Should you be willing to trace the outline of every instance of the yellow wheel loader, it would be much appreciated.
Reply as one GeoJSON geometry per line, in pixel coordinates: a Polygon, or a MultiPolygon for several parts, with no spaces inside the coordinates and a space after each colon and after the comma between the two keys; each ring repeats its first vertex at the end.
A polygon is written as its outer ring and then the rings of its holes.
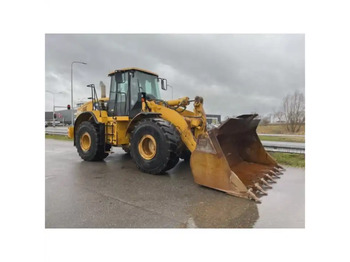
{"type": "Polygon", "coordinates": [[[189,160],[195,182],[201,185],[219,190],[235,196],[251,199],[260,202],[258,197],[266,193],[265,189],[281,174],[283,169],[264,149],[255,131],[259,122],[255,114],[244,115],[226,120],[218,127],[207,130],[206,114],[203,108],[203,98],[198,96],[191,100],[187,97],[168,101],[161,100],[159,84],[165,91],[167,86],[166,79],[161,78],[155,73],[137,68],[124,68],[110,73],[111,82],[109,99],[105,97],[105,90],[100,92],[102,98],[98,99],[94,85],[90,85],[92,93],[91,101],[87,102],[78,109],[77,116],[73,126],[69,128],[69,136],[74,139],[74,143],[81,158],[87,161],[95,161],[102,160],[108,156],[112,146],[118,146],[129,152],[136,165],[141,171],[152,174],[162,174],[176,165],[180,159],[189,160]],[[187,107],[192,101],[194,106],[193,111],[188,111],[187,107]]]}

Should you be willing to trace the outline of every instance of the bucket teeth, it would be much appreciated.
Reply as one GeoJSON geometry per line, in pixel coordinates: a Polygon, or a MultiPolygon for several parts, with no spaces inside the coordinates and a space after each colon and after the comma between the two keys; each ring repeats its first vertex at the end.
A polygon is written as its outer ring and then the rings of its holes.
{"type": "Polygon", "coordinates": [[[258,184],[260,183],[255,183],[254,185],[256,189],[262,193],[263,194],[268,195],[266,191],[264,191],[260,185],[258,184]]]}
{"type": "Polygon", "coordinates": [[[277,169],[278,168],[283,171],[286,171],[286,169],[279,165],[277,165],[277,169]]]}
{"type": "Polygon", "coordinates": [[[278,175],[282,175],[283,174],[280,169],[279,169],[275,167],[274,166],[273,171],[278,175]]]}
{"type": "Polygon", "coordinates": [[[277,173],[281,172],[279,171],[281,170],[276,167],[273,167],[273,171],[277,173]]]}
{"type": "Polygon", "coordinates": [[[260,180],[266,187],[271,188],[273,187],[269,185],[267,181],[263,178],[260,179],[260,180]]]}
{"type": "Polygon", "coordinates": [[[278,178],[280,178],[278,174],[276,172],[272,171],[269,172],[269,173],[276,178],[280,179],[278,178]]]}
{"type": "Polygon", "coordinates": [[[280,176],[278,175],[283,175],[283,174],[280,169],[279,169],[276,167],[274,167],[272,171],[273,172],[277,175],[280,176]]]}
{"type": "Polygon", "coordinates": [[[259,203],[261,203],[260,199],[252,192],[252,188],[250,188],[247,192],[249,196],[249,198],[250,198],[259,203]]]}
{"type": "Polygon", "coordinates": [[[274,183],[276,183],[276,182],[270,175],[266,174],[265,173],[265,177],[274,183]]]}

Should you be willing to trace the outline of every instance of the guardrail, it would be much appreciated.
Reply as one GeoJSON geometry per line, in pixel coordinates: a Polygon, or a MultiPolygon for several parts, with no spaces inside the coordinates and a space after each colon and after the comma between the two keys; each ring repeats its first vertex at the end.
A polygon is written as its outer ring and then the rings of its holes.
{"type": "Polygon", "coordinates": [[[264,147],[267,151],[274,152],[296,153],[299,154],[305,154],[305,143],[295,142],[290,142],[270,141],[264,141],[263,139],[262,143],[264,147]]]}
{"type": "MultiPolygon", "coordinates": [[[[288,153],[305,154],[305,144],[303,143],[292,143],[282,142],[266,141],[262,141],[262,143],[265,149],[269,152],[279,152],[288,153]]],[[[45,134],[52,135],[60,135],[67,136],[68,132],[67,128],[55,128],[54,130],[50,128],[46,128],[45,130],[45,134]]]]}
{"type": "Polygon", "coordinates": [[[68,135],[68,127],[66,126],[64,127],[46,127],[45,130],[45,134],[54,135],[68,135]]]}
{"type": "Polygon", "coordinates": [[[305,137],[305,135],[301,135],[289,134],[270,134],[258,133],[259,136],[267,136],[282,137],[305,137]]]}
{"type": "Polygon", "coordinates": [[[68,132],[64,131],[66,132],[56,131],[47,130],[46,129],[45,134],[52,135],[60,135],[67,136],[68,134],[68,132]]]}
{"type": "Polygon", "coordinates": [[[276,146],[268,146],[264,145],[265,150],[269,152],[277,152],[288,153],[305,154],[305,148],[290,147],[276,146]]]}

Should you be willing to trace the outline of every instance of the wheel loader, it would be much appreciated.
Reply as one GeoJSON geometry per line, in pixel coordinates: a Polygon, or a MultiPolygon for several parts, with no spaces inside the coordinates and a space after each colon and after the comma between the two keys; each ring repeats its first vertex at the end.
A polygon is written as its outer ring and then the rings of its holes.
{"type": "Polygon", "coordinates": [[[88,85],[91,89],[91,101],[84,104],[78,109],[74,126],[69,127],[68,133],[69,137],[74,138],[74,144],[81,158],[86,161],[100,161],[108,156],[112,147],[121,147],[130,154],[137,167],[143,172],[153,174],[162,174],[171,169],[178,163],[180,158],[190,162],[191,169],[195,182],[200,185],[222,191],[235,196],[254,200],[260,203],[259,196],[266,194],[266,190],[282,173],[283,169],[265,150],[256,132],[259,121],[256,114],[243,115],[225,120],[220,126],[207,130],[206,115],[203,106],[203,98],[198,96],[191,100],[187,97],[166,101],[160,98],[160,88],[167,90],[167,80],[150,71],[138,68],[124,68],[109,73],[110,80],[110,91],[109,98],[105,96],[105,90],[101,92],[101,98],[98,98],[94,85],[88,85]],[[186,109],[193,102],[193,111],[186,109]]]}

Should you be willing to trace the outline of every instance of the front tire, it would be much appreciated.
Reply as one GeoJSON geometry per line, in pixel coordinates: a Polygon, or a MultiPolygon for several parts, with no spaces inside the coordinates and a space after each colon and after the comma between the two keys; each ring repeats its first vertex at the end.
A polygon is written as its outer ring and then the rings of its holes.
{"type": "Polygon", "coordinates": [[[145,119],[139,122],[134,129],[131,136],[131,140],[130,153],[137,166],[141,171],[152,174],[162,174],[166,171],[174,167],[179,162],[179,145],[182,143],[178,132],[172,124],[162,119],[156,118],[151,118],[149,119],[145,119]]]}
{"type": "Polygon", "coordinates": [[[88,161],[98,161],[102,160],[108,156],[109,154],[105,152],[105,146],[99,144],[99,136],[97,127],[90,122],[86,121],[79,125],[76,135],[75,139],[76,143],[76,147],[79,155],[83,160],[88,161]]]}

